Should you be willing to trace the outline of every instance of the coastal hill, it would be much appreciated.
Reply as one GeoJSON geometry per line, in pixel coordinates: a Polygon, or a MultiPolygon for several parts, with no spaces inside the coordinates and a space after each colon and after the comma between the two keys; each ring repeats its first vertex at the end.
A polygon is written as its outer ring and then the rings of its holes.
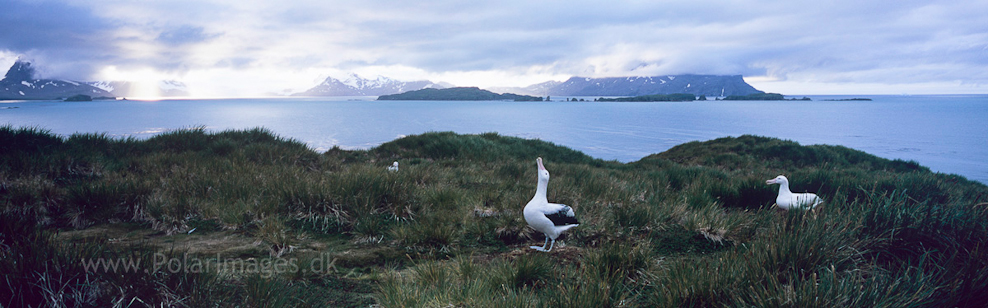
{"type": "Polygon", "coordinates": [[[35,76],[35,71],[30,62],[24,61],[17,61],[8,71],[0,82],[0,100],[42,100],[59,99],[79,95],[87,95],[93,97],[113,97],[113,94],[102,89],[84,83],[66,80],[50,79],[37,79],[35,76]]]}
{"type": "Polygon", "coordinates": [[[445,89],[435,89],[429,88],[397,94],[379,96],[377,100],[451,100],[474,101],[504,100],[521,101],[542,101],[541,97],[514,94],[510,93],[499,94],[489,91],[480,89],[476,87],[457,87],[445,89]]]}

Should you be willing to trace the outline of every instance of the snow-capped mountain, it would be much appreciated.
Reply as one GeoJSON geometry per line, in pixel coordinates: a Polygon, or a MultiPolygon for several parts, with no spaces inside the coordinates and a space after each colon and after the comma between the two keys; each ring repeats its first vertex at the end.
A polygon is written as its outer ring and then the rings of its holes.
{"type": "Polygon", "coordinates": [[[551,81],[537,84],[522,88],[498,88],[496,92],[510,92],[529,95],[588,96],[629,96],[682,93],[713,96],[746,95],[763,92],[756,89],[744,81],[741,75],[674,75],[643,77],[615,77],[603,78],[573,77],[563,82],[551,81]]]}
{"type": "Polygon", "coordinates": [[[131,82],[123,81],[104,81],[86,82],[86,84],[96,87],[111,93],[116,97],[127,97],[147,95],[165,97],[173,97],[190,96],[185,84],[181,82],[172,80],[158,81],[156,85],[152,87],[153,91],[157,91],[157,93],[140,93],[135,84],[131,82]]]}
{"type": "Polygon", "coordinates": [[[400,81],[385,77],[379,76],[373,79],[367,79],[351,73],[342,79],[337,79],[332,77],[328,77],[320,84],[304,92],[292,94],[294,96],[376,96],[394,94],[427,88],[433,88],[442,89],[451,86],[447,84],[435,83],[427,80],[407,82],[400,81]]]}
{"type": "Polygon", "coordinates": [[[158,83],[161,92],[161,96],[169,97],[176,96],[189,96],[189,93],[187,87],[184,83],[178,81],[172,80],[163,80],[158,83]]]}
{"type": "MultiPolygon", "coordinates": [[[[538,96],[629,96],[682,93],[712,96],[747,95],[762,92],[747,84],[740,75],[701,75],[686,74],[643,77],[615,77],[601,78],[573,77],[563,82],[549,81],[524,87],[500,87],[486,89],[498,93],[513,93],[538,96]]],[[[353,73],[342,79],[328,77],[320,84],[304,92],[293,94],[295,96],[377,96],[395,94],[430,88],[444,89],[454,86],[450,84],[438,84],[428,81],[403,82],[384,77],[377,77],[373,79],[365,79],[353,73]]]]}
{"type": "Polygon", "coordinates": [[[59,99],[77,95],[87,95],[91,97],[113,97],[114,95],[109,92],[85,83],[66,80],[50,79],[36,79],[34,69],[28,61],[16,61],[0,82],[0,100],[38,100],[59,99]]]}
{"type": "Polygon", "coordinates": [[[0,99],[15,100],[38,100],[59,99],[82,94],[95,98],[102,97],[122,97],[148,95],[165,97],[188,96],[189,92],[183,83],[172,80],[160,81],[149,87],[140,86],[147,92],[147,88],[151,88],[153,93],[138,93],[138,86],[133,83],[124,81],[104,81],[86,82],[52,79],[36,79],[35,70],[29,61],[17,61],[8,71],[5,76],[0,82],[0,99]]]}
{"type": "Polygon", "coordinates": [[[746,95],[762,92],[747,84],[740,75],[676,75],[645,77],[580,78],[575,76],[550,90],[557,95],[588,96],[628,96],[681,93],[715,96],[746,95]]]}

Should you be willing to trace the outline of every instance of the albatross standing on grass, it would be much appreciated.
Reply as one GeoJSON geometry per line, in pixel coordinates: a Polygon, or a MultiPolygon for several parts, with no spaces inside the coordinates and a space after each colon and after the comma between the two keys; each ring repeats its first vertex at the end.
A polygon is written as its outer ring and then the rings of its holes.
{"type": "Polygon", "coordinates": [[[533,228],[545,234],[547,239],[542,247],[536,246],[529,246],[533,249],[547,252],[551,250],[557,237],[563,232],[579,225],[574,213],[573,209],[569,206],[561,204],[549,203],[546,196],[548,182],[550,177],[549,173],[543,165],[541,157],[537,158],[538,170],[538,181],[536,193],[532,200],[528,202],[523,211],[524,217],[527,223],[533,228]]]}
{"type": "Polygon", "coordinates": [[[780,184],[779,194],[776,200],[777,206],[786,210],[799,209],[806,210],[810,210],[823,202],[823,200],[815,194],[811,193],[793,193],[790,191],[788,179],[783,175],[779,175],[778,177],[766,181],[766,184],[780,184]]]}

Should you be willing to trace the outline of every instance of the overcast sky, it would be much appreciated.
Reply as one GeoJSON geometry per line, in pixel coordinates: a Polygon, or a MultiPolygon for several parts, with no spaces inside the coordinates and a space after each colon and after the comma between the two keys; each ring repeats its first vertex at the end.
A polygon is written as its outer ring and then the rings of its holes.
{"type": "Polygon", "coordinates": [[[236,1],[192,0],[133,1],[127,0],[4,0],[0,12],[0,65],[3,71],[19,57],[31,61],[45,77],[79,80],[141,80],[174,79],[186,83],[195,96],[249,96],[303,91],[325,78],[351,72],[366,76],[380,75],[398,79],[443,81],[462,86],[522,86],[570,77],[651,76],[671,74],[740,74],[759,90],[789,94],[859,94],[988,93],[988,0],[922,1],[871,1],[867,0],[799,1],[758,0],[744,1],[511,1],[337,1],[315,0],[289,1],[244,0],[236,1]]]}

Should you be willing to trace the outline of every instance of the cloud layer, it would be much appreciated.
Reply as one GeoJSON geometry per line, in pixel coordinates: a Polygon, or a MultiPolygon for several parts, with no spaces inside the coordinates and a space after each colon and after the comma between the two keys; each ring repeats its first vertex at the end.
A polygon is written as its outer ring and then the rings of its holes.
{"type": "Polygon", "coordinates": [[[84,80],[115,78],[167,78],[184,80],[194,92],[207,95],[255,95],[305,89],[329,74],[348,72],[384,75],[401,79],[427,79],[479,86],[517,86],[576,75],[593,77],[692,73],[703,74],[743,74],[758,88],[783,92],[797,90],[804,94],[854,92],[901,93],[903,88],[945,93],[988,93],[988,23],[983,22],[988,2],[977,0],[942,2],[916,1],[708,1],[496,1],[250,1],[186,0],[152,1],[100,0],[85,1],[9,0],[0,14],[0,64],[10,63],[14,57],[31,58],[46,76],[84,80]]]}

